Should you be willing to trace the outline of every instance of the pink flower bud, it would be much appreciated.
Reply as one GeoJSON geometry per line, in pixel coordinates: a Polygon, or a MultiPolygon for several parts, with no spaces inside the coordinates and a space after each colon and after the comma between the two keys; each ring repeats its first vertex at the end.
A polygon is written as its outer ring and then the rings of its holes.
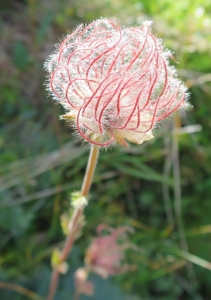
{"type": "Polygon", "coordinates": [[[94,294],[94,284],[93,286],[92,282],[88,281],[87,280],[88,275],[86,270],[82,268],[77,269],[77,270],[74,275],[75,279],[75,283],[76,293],[78,295],[83,294],[88,295],[90,296],[94,294]]]}
{"type": "Polygon", "coordinates": [[[144,141],[153,138],[152,129],[162,120],[177,110],[187,106],[187,97],[186,88],[176,76],[174,67],[169,65],[169,59],[172,55],[169,50],[164,49],[161,42],[151,32],[151,22],[145,21],[141,27],[123,28],[107,19],[99,19],[86,26],[79,26],[73,33],[68,35],[57,47],[55,53],[51,55],[45,66],[49,74],[48,87],[55,100],[59,101],[65,107],[66,113],[62,118],[72,121],[77,129],[78,133],[87,141],[96,145],[105,146],[115,143],[127,146],[126,140],[140,144],[144,141]]]}
{"type": "Polygon", "coordinates": [[[94,272],[100,276],[104,278],[108,277],[110,275],[114,275],[125,272],[132,267],[123,263],[124,257],[124,251],[129,248],[134,248],[134,245],[129,242],[128,238],[125,234],[127,231],[131,232],[132,228],[125,226],[114,229],[103,224],[102,224],[97,227],[98,237],[92,240],[92,242],[86,252],[85,261],[87,269],[94,272]],[[106,229],[109,233],[106,235],[101,235],[102,229],[106,229]]]}

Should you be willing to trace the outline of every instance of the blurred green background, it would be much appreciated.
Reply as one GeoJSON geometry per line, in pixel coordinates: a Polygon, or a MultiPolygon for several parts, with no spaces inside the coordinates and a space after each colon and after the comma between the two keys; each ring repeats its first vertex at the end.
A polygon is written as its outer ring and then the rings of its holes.
{"type": "Polygon", "coordinates": [[[138,1],[134,0],[88,0],[0,0],[0,166],[0,300],[23,300],[28,298],[9,289],[1,288],[1,281],[20,285],[33,291],[44,298],[47,291],[51,271],[50,259],[53,248],[60,245],[64,238],[60,225],[60,216],[69,206],[69,193],[80,188],[88,156],[88,148],[75,139],[68,124],[58,119],[63,112],[62,108],[54,104],[48,96],[44,86],[45,76],[43,69],[43,63],[60,39],[79,24],[101,17],[118,18],[123,26],[138,26],[146,19],[154,20],[153,31],[173,52],[178,73],[190,89],[190,102],[194,108],[164,123],[155,133],[157,138],[140,146],[131,146],[128,150],[116,149],[101,152],[91,193],[90,203],[86,210],[86,225],[82,236],[76,243],[69,259],[70,271],[61,278],[56,300],[73,299],[73,271],[82,265],[85,250],[94,236],[97,225],[103,223],[116,227],[128,224],[136,230],[131,236],[131,241],[138,246],[137,250],[127,254],[128,263],[136,266],[136,270],[105,280],[92,276],[96,291],[94,296],[80,299],[140,300],[190,300],[211,300],[211,265],[205,261],[211,261],[211,87],[211,2],[207,0],[161,0],[157,1],[149,0],[138,1]]]}

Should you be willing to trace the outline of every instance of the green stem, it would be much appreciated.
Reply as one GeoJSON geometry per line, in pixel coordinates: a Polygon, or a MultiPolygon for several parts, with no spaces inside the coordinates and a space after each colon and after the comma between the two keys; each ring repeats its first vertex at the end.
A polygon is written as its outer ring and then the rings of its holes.
{"type": "MultiPolygon", "coordinates": [[[[85,174],[81,190],[81,195],[85,197],[89,194],[89,192],[91,185],[96,165],[99,151],[99,147],[92,145],[90,152],[89,158],[85,174]]],[[[77,227],[78,221],[84,210],[85,206],[82,206],[77,209],[74,212],[71,222],[72,228],[67,237],[62,251],[61,254],[60,263],[62,264],[67,258],[72,248],[74,241],[74,235],[76,227],[77,227]]],[[[58,268],[54,268],[52,272],[50,284],[48,293],[47,300],[53,300],[57,289],[60,274],[58,268]]]]}
{"type": "Polygon", "coordinates": [[[89,192],[91,185],[95,169],[97,161],[99,151],[99,147],[95,146],[92,146],[90,152],[90,154],[88,162],[86,171],[83,182],[81,190],[81,194],[86,197],[89,193],[89,192]]]}
{"type": "Polygon", "coordinates": [[[23,295],[24,295],[33,300],[44,300],[44,299],[40,297],[40,296],[29,290],[21,286],[15,284],[4,282],[0,282],[0,288],[11,290],[12,290],[23,295]]]}

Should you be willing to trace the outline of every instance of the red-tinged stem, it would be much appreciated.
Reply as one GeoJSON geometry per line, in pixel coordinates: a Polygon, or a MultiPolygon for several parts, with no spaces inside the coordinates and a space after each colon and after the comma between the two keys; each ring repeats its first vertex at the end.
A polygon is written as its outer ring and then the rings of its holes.
{"type": "MultiPolygon", "coordinates": [[[[88,162],[81,190],[81,195],[85,197],[89,194],[89,192],[91,185],[96,165],[98,157],[99,149],[99,147],[92,145],[88,162]]],[[[67,258],[72,248],[74,241],[74,234],[75,234],[78,223],[78,221],[84,210],[85,206],[84,204],[83,206],[81,206],[75,210],[71,221],[71,229],[68,235],[64,244],[64,246],[61,253],[60,261],[61,265],[67,258]]],[[[49,287],[48,295],[47,296],[47,300],[53,300],[56,292],[60,275],[59,270],[58,268],[54,268],[52,272],[51,279],[49,287]]]]}

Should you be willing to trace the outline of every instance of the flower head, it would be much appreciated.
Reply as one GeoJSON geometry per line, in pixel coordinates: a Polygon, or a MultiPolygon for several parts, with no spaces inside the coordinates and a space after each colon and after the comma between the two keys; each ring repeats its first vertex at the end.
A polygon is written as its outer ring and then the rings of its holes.
{"type": "Polygon", "coordinates": [[[115,143],[127,146],[127,140],[140,144],[144,141],[153,138],[152,130],[159,122],[180,108],[187,107],[187,99],[186,88],[176,76],[175,70],[169,63],[170,51],[164,49],[161,42],[151,32],[151,22],[145,21],[141,27],[123,28],[107,19],[99,19],[86,26],[81,25],[72,33],[68,35],[57,47],[55,52],[45,64],[46,69],[49,74],[48,87],[55,100],[59,101],[65,107],[66,113],[62,118],[72,121],[80,135],[89,142],[97,145],[104,146],[115,143]]]}
{"type": "Polygon", "coordinates": [[[127,264],[123,264],[124,256],[124,251],[129,248],[133,248],[135,246],[129,242],[128,237],[124,234],[127,232],[131,232],[132,228],[125,226],[120,227],[116,229],[107,226],[103,224],[100,224],[97,229],[98,235],[92,242],[88,248],[86,252],[85,261],[87,269],[94,272],[100,276],[106,278],[110,275],[115,275],[124,272],[131,268],[127,264]],[[105,229],[110,233],[106,235],[101,235],[102,229],[105,229]]]}

